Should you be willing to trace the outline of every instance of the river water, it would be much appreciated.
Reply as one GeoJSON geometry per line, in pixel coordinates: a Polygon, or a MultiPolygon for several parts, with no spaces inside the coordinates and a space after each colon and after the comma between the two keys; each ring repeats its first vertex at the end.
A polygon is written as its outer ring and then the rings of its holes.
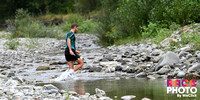
{"type": "MultiPolygon", "coordinates": [[[[158,79],[154,80],[142,79],[130,78],[128,79],[124,78],[118,79],[120,78],[113,78],[111,79],[94,79],[88,80],[90,79],[83,80],[83,79],[64,81],[66,82],[50,83],[52,84],[59,88],[59,89],[71,91],[74,91],[80,94],[85,94],[86,92],[91,94],[95,94],[95,88],[97,88],[101,89],[105,91],[107,96],[111,97],[113,99],[120,100],[121,97],[127,95],[134,95],[137,97],[133,100],[140,100],[145,97],[154,100],[200,100],[200,87],[199,82],[197,82],[197,86],[198,92],[196,93],[197,97],[196,98],[192,97],[180,97],[182,98],[177,97],[177,94],[167,94],[167,89],[166,91],[167,85],[167,81],[163,79],[158,79]]],[[[43,83],[41,84],[37,84],[39,85],[50,84],[48,83],[43,83]]]]}

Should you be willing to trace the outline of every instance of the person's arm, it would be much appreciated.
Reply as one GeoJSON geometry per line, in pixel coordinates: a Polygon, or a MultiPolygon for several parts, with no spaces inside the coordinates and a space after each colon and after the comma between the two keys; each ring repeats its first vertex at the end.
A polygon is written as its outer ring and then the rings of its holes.
{"type": "Polygon", "coordinates": [[[75,55],[74,54],[71,48],[71,39],[69,37],[67,40],[67,45],[69,49],[71,55],[75,55]]]}

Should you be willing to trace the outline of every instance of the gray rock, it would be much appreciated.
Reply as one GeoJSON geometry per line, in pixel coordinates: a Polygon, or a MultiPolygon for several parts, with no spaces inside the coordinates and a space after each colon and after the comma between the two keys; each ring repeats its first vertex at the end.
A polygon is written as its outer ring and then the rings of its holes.
{"type": "Polygon", "coordinates": [[[122,71],[124,72],[128,72],[126,71],[131,67],[128,66],[124,66],[126,67],[122,67],[122,71]]]}
{"type": "Polygon", "coordinates": [[[81,100],[89,100],[89,95],[80,95],[79,98],[81,100]]]}
{"type": "Polygon", "coordinates": [[[153,56],[157,56],[163,53],[162,52],[161,50],[156,49],[154,50],[153,50],[151,55],[153,56]]]}
{"type": "Polygon", "coordinates": [[[184,77],[186,73],[182,71],[180,71],[179,73],[178,71],[177,78],[183,78],[184,77]]]}
{"type": "Polygon", "coordinates": [[[187,52],[191,50],[192,49],[188,46],[182,48],[179,50],[187,52]]]}
{"type": "Polygon", "coordinates": [[[195,64],[191,67],[188,69],[188,72],[196,71],[200,71],[200,63],[197,63],[195,64]]]}
{"type": "Polygon", "coordinates": [[[156,72],[156,73],[161,75],[169,73],[171,70],[170,66],[168,65],[166,65],[164,66],[156,72]]]}
{"type": "Polygon", "coordinates": [[[106,95],[105,91],[101,90],[97,88],[95,90],[97,98],[98,97],[102,97],[106,95]]]}
{"type": "Polygon", "coordinates": [[[148,98],[147,98],[143,98],[140,100],[152,100],[148,98]]]}
{"type": "Polygon", "coordinates": [[[8,73],[7,77],[11,77],[15,76],[15,73],[11,72],[9,73],[8,73]]]}
{"type": "Polygon", "coordinates": [[[135,68],[133,67],[134,68],[129,68],[127,71],[127,73],[134,73],[135,72],[135,68]]]}
{"type": "Polygon", "coordinates": [[[115,71],[115,67],[112,66],[108,66],[105,71],[105,72],[110,73],[115,71]]]}
{"type": "Polygon", "coordinates": [[[89,72],[99,72],[103,69],[101,67],[90,67],[89,72]]]}
{"type": "Polygon", "coordinates": [[[74,96],[70,96],[70,100],[81,100],[79,98],[74,96]]]}
{"type": "Polygon", "coordinates": [[[51,84],[46,84],[48,85],[44,85],[43,88],[45,90],[49,90],[54,89],[58,90],[58,88],[51,84]]]}
{"type": "Polygon", "coordinates": [[[144,72],[141,72],[137,74],[136,77],[141,78],[143,78],[147,76],[148,75],[144,72]]]}
{"type": "Polygon", "coordinates": [[[124,100],[130,100],[136,97],[137,96],[132,95],[128,95],[126,96],[122,96],[121,99],[124,100]]]}
{"type": "Polygon", "coordinates": [[[115,61],[108,61],[106,62],[100,62],[99,64],[104,67],[109,66],[115,66],[119,65],[119,62],[115,61]]]}
{"type": "Polygon", "coordinates": [[[45,70],[50,70],[50,67],[48,66],[40,66],[38,67],[37,67],[36,71],[45,70]]]}
{"type": "Polygon", "coordinates": [[[167,65],[172,65],[176,63],[179,63],[180,61],[179,56],[178,58],[177,54],[173,53],[175,52],[168,51],[159,61],[155,68],[155,71],[158,71],[162,66],[167,65]]]}
{"type": "Polygon", "coordinates": [[[104,97],[106,96],[98,98],[98,100],[113,100],[109,97],[104,97]]]}
{"type": "Polygon", "coordinates": [[[116,66],[115,69],[115,71],[122,71],[122,67],[120,66],[116,66]]]}

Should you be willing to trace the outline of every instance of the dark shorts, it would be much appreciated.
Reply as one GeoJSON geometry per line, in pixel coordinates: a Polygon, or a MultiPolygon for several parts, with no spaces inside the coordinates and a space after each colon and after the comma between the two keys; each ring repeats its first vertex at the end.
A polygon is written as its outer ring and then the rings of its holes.
{"type": "Polygon", "coordinates": [[[74,49],[72,49],[72,50],[74,54],[75,55],[71,55],[68,48],[66,48],[65,51],[65,57],[67,61],[74,61],[79,60],[77,59],[81,57],[76,53],[74,49]]]}

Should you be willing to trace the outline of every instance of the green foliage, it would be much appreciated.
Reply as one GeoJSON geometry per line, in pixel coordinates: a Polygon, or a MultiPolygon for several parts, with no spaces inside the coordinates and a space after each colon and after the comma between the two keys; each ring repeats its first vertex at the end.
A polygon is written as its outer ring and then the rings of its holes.
{"type": "Polygon", "coordinates": [[[99,25],[99,23],[92,20],[86,20],[82,22],[79,27],[79,32],[82,33],[95,33],[99,25]]]}
{"type": "Polygon", "coordinates": [[[10,23],[8,23],[8,27],[10,27],[9,32],[10,30],[12,38],[23,37],[32,37],[30,38],[37,37],[48,37],[52,38],[54,37],[58,37],[59,32],[57,32],[59,31],[54,29],[56,28],[51,27],[47,27],[43,24],[38,22],[39,21],[33,21],[30,16],[30,15],[27,10],[19,9],[16,11],[16,15],[14,21],[15,22],[10,21],[6,21],[10,23]]]}
{"type": "Polygon", "coordinates": [[[188,24],[192,22],[199,22],[200,12],[200,1],[198,0],[155,0],[157,1],[153,4],[154,6],[154,7],[149,15],[151,21],[155,22],[157,21],[161,21],[161,22],[169,25],[173,22],[174,22],[178,24],[184,25],[188,24]]]}
{"type": "Polygon", "coordinates": [[[65,32],[70,30],[71,29],[71,25],[74,23],[76,23],[80,26],[81,23],[82,25],[83,21],[83,17],[79,14],[72,14],[68,15],[67,21],[62,25],[61,24],[61,29],[65,32]]]}
{"type": "Polygon", "coordinates": [[[61,25],[61,29],[65,32],[69,31],[71,29],[71,25],[74,23],[77,23],[79,25],[79,29],[78,32],[81,33],[87,33],[85,32],[89,33],[93,33],[97,31],[96,30],[98,27],[98,22],[94,22],[92,19],[88,20],[84,20],[82,16],[79,14],[69,14],[67,20],[64,24],[61,25]]]}
{"type": "Polygon", "coordinates": [[[150,22],[148,26],[147,27],[145,26],[142,27],[143,31],[142,33],[142,37],[144,40],[150,38],[148,39],[152,39],[152,42],[158,44],[163,40],[166,38],[168,38],[170,35],[171,37],[171,35],[173,31],[171,29],[163,28],[163,25],[162,25],[155,23],[150,22]]]}
{"type": "Polygon", "coordinates": [[[122,36],[126,36],[135,35],[133,36],[137,37],[139,32],[141,32],[141,29],[140,29],[143,25],[147,25],[148,23],[148,15],[152,7],[153,0],[125,0],[121,2],[120,3],[121,6],[118,8],[116,10],[113,14],[109,15],[114,19],[111,19],[114,24],[118,26],[117,31],[118,29],[118,34],[122,36]]]}
{"type": "Polygon", "coordinates": [[[196,50],[200,50],[200,36],[198,32],[194,33],[190,33],[192,34],[185,33],[182,33],[181,36],[183,46],[184,45],[188,44],[192,44],[194,49],[196,50]]]}

